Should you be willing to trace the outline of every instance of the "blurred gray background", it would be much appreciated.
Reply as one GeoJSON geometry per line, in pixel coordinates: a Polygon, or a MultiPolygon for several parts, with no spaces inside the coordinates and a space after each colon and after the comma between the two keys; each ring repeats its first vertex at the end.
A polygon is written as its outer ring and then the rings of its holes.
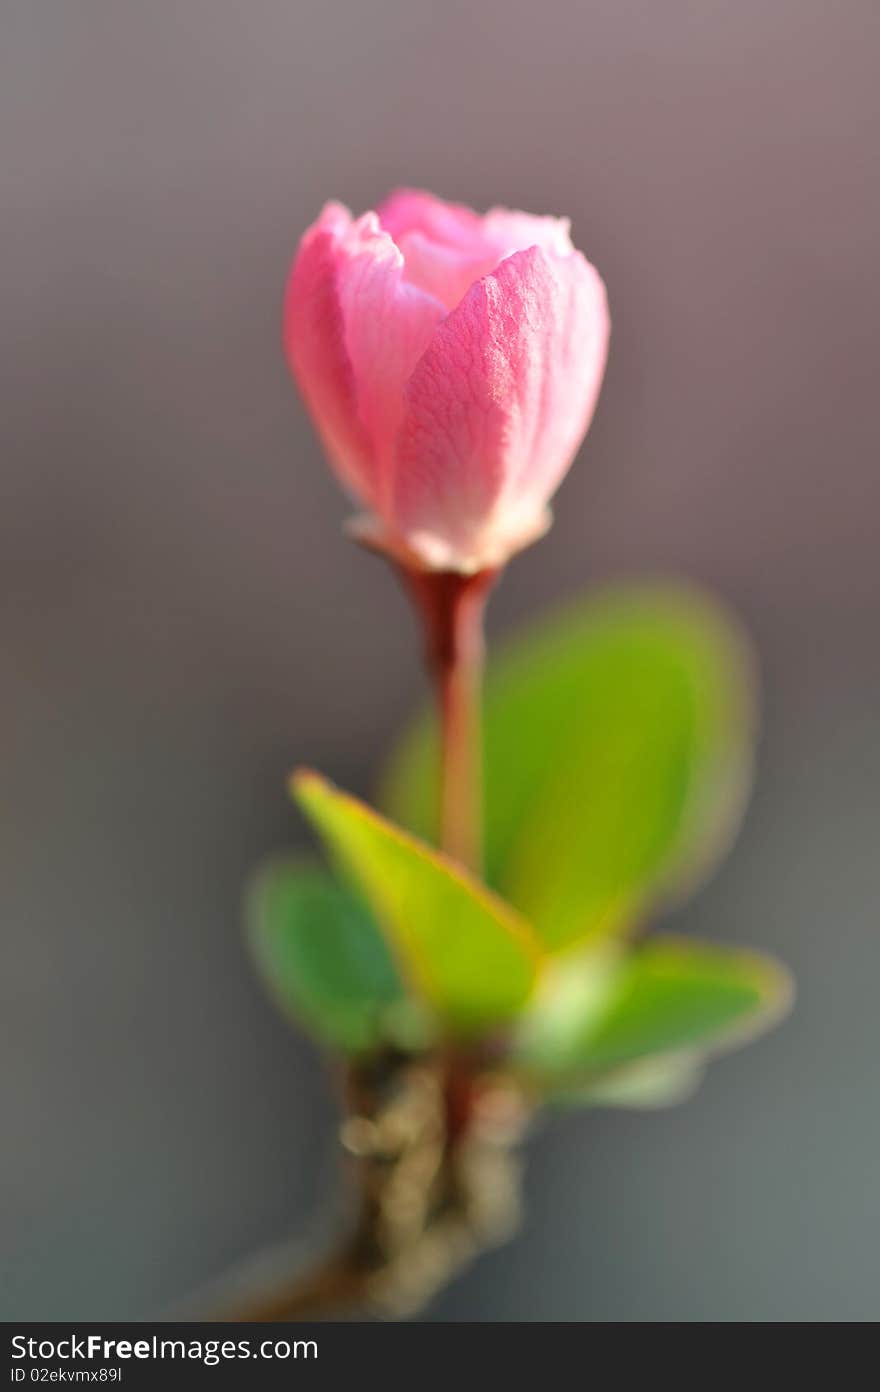
{"type": "Polygon", "coordinates": [[[362,211],[397,183],[423,184],[452,199],[571,214],[576,239],[607,278],[615,326],[610,366],[594,428],[561,496],[553,536],[514,564],[491,609],[496,634],[604,577],[677,572],[708,583],[739,608],[756,638],[763,663],[765,718],[757,796],[732,858],[674,926],[776,950],[799,978],[798,1010],[782,1030],[717,1065],[695,1102],[662,1115],[591,1113],[553,1120],[530,1148],[528,1222],[512,1247],[487,1258],[431,1307],[431,1320],[874,1320],[880,1279],[877,841],[880,731],[878,388],[880,198],[876,173],[880,12],[874,0],[443,0],[129,0],[2,0],[0,52],[0,383],[1,1090],[0,1315],[8,1320],[151,1317],[270,1240],[307,1230],[334,1194],[333,1106],[317,1055],[272,1013],[241,951],[239,897],[246,871],[265,853],[306,839],[282,787],[286,770],[303,759],[367,794],[382,750],[423,691],[411,620],[389,574],[339,535],[345,505],[326,470],[279,353],[279,295],[297,238],[329,195],[362,211]]]}

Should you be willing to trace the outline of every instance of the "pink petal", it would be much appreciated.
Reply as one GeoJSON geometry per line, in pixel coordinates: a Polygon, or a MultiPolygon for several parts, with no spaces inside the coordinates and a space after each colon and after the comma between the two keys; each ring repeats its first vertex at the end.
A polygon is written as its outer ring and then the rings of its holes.
{"type": "Polygon", "coordinates": [[[487,247],[481,232],[482,220],[476,212],[462,205],[448,204],[428,193],[415,190],[401,189],[392,194],[379,208],[379,219],[403,253],[405,279],[438,299],[448,309],[455,308],[474,281],[493,269],[499,259],[494,247],[487,247]]]}
{"type": "Polygon", "coordinates": [[[471,569],[501,561],[544,525],[546,503],[566,472],[591,419],[604,370],[609,324],[604,286],[595,271],[577,251],[559,259],[534,246],[504,259],[493,274],[473,285],[457,309],[441,323],[406,387],[406,409],[398,437],[389,521],[431,565],[471,569]]]}
{"type": "Polygon", "coordinates": [[[515,251],[538,245],[560,257],[571,253],[568,219],[539,217],[495,207],[483,217],[464,205],[449,205],[427,193],[411,190],[398,190],[379,208],[380,221],[393,237],[404,256],[406,279],[439,299],[449,310],[457,306],[474,281],[490,273],[500,262],[515,251]]]}
{"type": "Polygon", "coordinates": [[[337,290],[338,246],[351,222],[350,211],[338,204],[328,204],[315,224],[304,234],[287,282],[283,316],[283,339],[288,361],[330,459],[344,484],[363,500],[371,494],[372,454],[369,438],[357,414],[354,375],[345,342],[343,317],[337,290]]]}
{"type": "Polygon", "coordinates": [[[497,207],[489,210],[483,219],[483,233],[487,240],[503,251],[499,260],[517,250],[524,250],[536,245],[558,257],[566,257],[573,249],[570,237],[570,219],[551,216],[539,216],[497,207]]]}
{"type": "Polygon", "coordinates": [[[394,442],[403,412],[403,388],[445,314],[444,307],[435,299],[403,279],[403,257],[389,235],[380,228],[376,214],[369,212],[348,228],[339,245],[338,288],[348,357],[352,368],[359,415],[371,443],[374,467],[369,501],[381,511],[394,442]]]}
{"type": "Polygon", "coordinates": [[[479,234],[480,216],[472,209],[464,205],[448,203],[425,191],[403,188],[394,191],[377,209],[381,225],[399,245],[400,235],[412,232],[419,232],[433,241],[450,246],[468,247],[479,234]]]}
{"type": "Polygon", "coordinates": [[[481,243],[467,250],[436,243],[419,231],[403,232],[397,241],[404,258],[404,273],[406,280],[436,298],[448,309],[455,309],[474,282],[495,269],[499,259],[496,249],[481,243]]]}

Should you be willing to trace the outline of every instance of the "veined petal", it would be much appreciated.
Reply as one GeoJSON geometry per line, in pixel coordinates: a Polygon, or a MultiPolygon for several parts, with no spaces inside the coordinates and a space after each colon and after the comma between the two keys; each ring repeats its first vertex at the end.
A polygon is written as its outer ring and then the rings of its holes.
{"type": "Polygon", "coordinates": [[[469,569],[499,563],[543,527],[547,502],[570,464],[592,416],[605,364],[609,324],[604,286],[596,272],[577,251],[561,258],[534,247],[506,258],[493,273],[472,286],[459,306],[438,328],[406,387],[406,407],[397,440],[391,500],[394,525],[430,565],[469,569]]]}

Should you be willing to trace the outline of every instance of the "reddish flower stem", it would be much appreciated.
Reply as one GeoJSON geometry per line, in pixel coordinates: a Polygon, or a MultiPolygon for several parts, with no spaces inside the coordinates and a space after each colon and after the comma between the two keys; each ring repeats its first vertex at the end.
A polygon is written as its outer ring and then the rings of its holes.
{"type": "Polygon", "coordinates": [[[471,576],[450,572],[404,571],[406,582],[415,599],[424,625],[427,661],[436,689],[441,731],[440,806],[440,846],[449,855],[479,875],[482,870],[482,766],[481,695],[484,649],[483,624],[486,600],[498,572],[487,570],[471,576]]]}

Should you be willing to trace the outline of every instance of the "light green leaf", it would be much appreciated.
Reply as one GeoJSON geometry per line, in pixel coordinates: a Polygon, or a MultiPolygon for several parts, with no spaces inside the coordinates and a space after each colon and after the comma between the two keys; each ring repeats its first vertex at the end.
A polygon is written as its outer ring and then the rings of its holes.
{"type": "Polygon", "coordinates": [[[784,1013],[792,996],[791,982],[785,968],[770,958],[750,951],[673,938],[657,938],[631,951],[612,943],[568,960],[560,959],[548,975],[521,1029],[515,1058],[525,1071],[555,1091],[572,1085],[590,1087],[608,1072],[653,1056],[693,1051],[703,1054],[745,1040],[766,1029],[784,1013]]]}
{"type": "MultiPolygon", "coordinates": [[[[490,884],[532,922],[541,940],[554,950],[628,929],[660,901],[678,895],[709,868],[727,845],[743,804],[749,778],[753,719],[750,653],[737,627],[717,605],[684,586],[612,590],[574,607],[512,645],[489,667],[485,703],[487,877],[490,884]]],[[[429,840],[435,839],[436,738],[433,720],[425,717],[413,728],[396,753],[383,787],[382,804],[394,819],[429,840]]]]}
{"type": "Polygon", "coordinates": [[[521,1019],[513,1045],[513,1057],[528,1073],[545,1080],[555,1080],[561,1087],[583,1083],[582,1055],[591,1033],[601,1021],[617,988],[624,958],[624,945],[618,942],[610,942],[586,950],[551,958],[547,962],[528,1010],[521,1019]]]}
{"type": "Polygon", "coordinates": [[[371,1049],[387,1039],[394,1011],[400,1009],[404,999],[403,987],[386,944],[366,909],[324,869],[301,862],[279,860],[268,863],[255,874],[246,897],[247,938],[260,975],[277,1004],[324,1043],[349,1053],[371,1049]]]}
{"type": "Polygon", "coordinates": [[[540,951],[524,921],[463,869],[400,830],[353,797],[339,791],[315,773],[304,771],[295,776],[291,787],[296,798],[342,868],[359,888],[386,934],[402,972],[417,993],[455,1032],[473,1033],[514,1018],[529,998],[537,973],[540,951]]]}

